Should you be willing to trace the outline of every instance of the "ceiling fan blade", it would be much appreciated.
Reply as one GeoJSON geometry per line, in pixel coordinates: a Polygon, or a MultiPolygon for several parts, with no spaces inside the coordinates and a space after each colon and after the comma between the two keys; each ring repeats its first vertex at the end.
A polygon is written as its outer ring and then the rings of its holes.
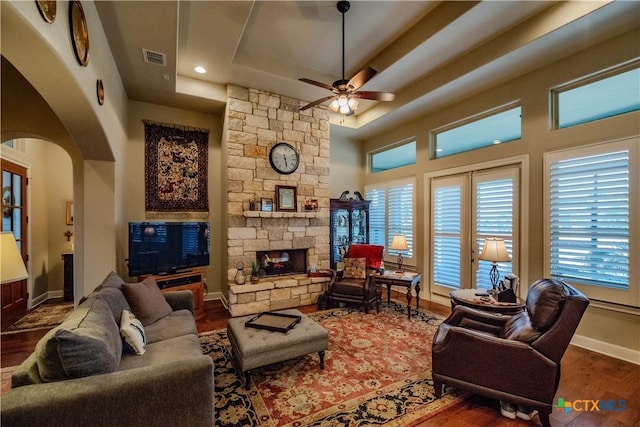
{"type": "Polygon", "coordinates": [[[384,101],[393,101],[395,98],[395,94],[391,93],[384,92],[366,91],[360,91],[352,93],[353,97],[357,98],[373,100],[384,101]]]}
{"type": "Polygon", "coordinates": [[[351,90],[356,90],[362,86],[374,76],[377,72],[376,70],[370,67],[366,67],[350,79],[347,85],[351,90]]]}
{"type": "Polygon", "coordinates": [[[320,104],[328,100],[333,99],[337,97],[336,95],[332,95],[317,100],[310,103],[300,108],[299,110],[302,111],[320,104]]]}
{"type": "Polygon", "coordinates": [[[299,82],[300,81],[317,86],[331,91],[333,90],[333,87],[324,83],[318,82],[310,79],[304,78],[299,78],[299,82]]]}

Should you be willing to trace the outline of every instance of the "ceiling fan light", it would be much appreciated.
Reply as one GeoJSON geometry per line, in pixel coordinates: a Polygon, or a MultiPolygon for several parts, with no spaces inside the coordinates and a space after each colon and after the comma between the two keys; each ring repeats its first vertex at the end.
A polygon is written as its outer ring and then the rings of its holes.
{"type": "Polygon", "coordinates": [[[337,112],[338,112],[340,108],[340,104],[339,104],[337,99],[334,99],[329,105],[329,107],[332,111],[337,112]]]}
{"type": "Polygon", "coordinates": [[[348,105],[352,110],[356,110],[357,109],[359,105],[359,101],[355,98],[353,97],[349,97],[348,104],[348,105]]]}
{"type": "Polygon", "coordinates": [[[349,105],[348,104],[348,99],[346,95],[340,95],[337,101],[338,103],[341,107],[349,105]]]}
{"type": "Polygon", "coordinates": [[[351,108],[347,105],[341,105],[339,111],[340,114],[348,115],[348,114],[353,112],[351,108]]]}

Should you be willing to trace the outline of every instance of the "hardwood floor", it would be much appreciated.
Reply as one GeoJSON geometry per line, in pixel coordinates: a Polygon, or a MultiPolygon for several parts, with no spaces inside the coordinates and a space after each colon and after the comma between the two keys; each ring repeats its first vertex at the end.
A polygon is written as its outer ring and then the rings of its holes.
{"type": "MultiPolygon", "coordinates": [[[[572,411],[565,415],[562,411],[554,411],[551,416],[552,426],[640,426],[640,366],[625,362],[570,345],[563,359],[563,371],[556,398],[563,397],[565,401],[594,400],[615,401],[624,400],[627,408],[623,411],[572,411]]],[[[423,424],[423,426],[491,426],[503,427],[533,425],[540,425],[537,415],[532,421],[510,420],[500,415],[498,401],[475,395],[465,400],[462,404],[438,414],[423,424]]],[[[33,350],[37,342],[47,331],[46,330],[5,335],[1,336],[1,366],[5,367],[20,364],[33,350]]],[[[205,315],[197,320],[198,331],[201,332],[225,328],[230,315],[219,300],[205,301],[205,315]]],[[[451,311],[448,307],[421,300],[420,307],[445,316],[451,311]]],[[[297,308],[304,313],[312,313],[318,310],[315,305],[297,308]]],[[[404,295],[394,294],[393,297],[405,302],[404,295]]]]}

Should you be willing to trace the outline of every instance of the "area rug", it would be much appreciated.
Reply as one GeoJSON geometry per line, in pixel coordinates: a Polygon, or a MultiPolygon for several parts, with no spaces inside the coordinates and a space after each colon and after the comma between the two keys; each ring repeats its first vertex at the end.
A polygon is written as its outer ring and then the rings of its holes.
{"type": "Polygon", "coordinates": [[[60,324],[64,319],[73,309],[73,303],[64,303],[62,304],[47,304],[39,305],[6,329],[3,334],[23,332],[30,330],[35,330],[54,327],[60,324]]]}
{"type": "Polygon", "coordinates": [[[204,352],[212,356],[215,366],[215,421],[217,426],[329,426],[359,425],[410,426],[422,422],[462,400],[463,395],[448,388],[441,399],[435,399],[431,373],[431,344],[435,331],[444,318],[422,310],[410,320],[406,319],[406,304],[391,302],[390,306],[384,303],[379,314],[365,314],[359,309],[333,309],[309,315],[330,332],[329,347],[325,356],[325,370],[319,369],[319,355],[313,354],[252,371],[250,389],[246,390],[243,385],[243,378],[235,368],[226,331],[217,331],[201,335],[201,344],[204,352]]]}

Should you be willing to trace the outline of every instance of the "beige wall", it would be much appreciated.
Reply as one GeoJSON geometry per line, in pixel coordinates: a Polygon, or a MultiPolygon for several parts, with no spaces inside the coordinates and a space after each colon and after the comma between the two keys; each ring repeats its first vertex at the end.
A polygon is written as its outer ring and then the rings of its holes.
{"type": "Polygon", "coordinates": [[[58,14],[55,25],[46,23],[31,2],[14,2],[2,1],[1,6],[2,55],[10,62],[26,84],[21,81],[19,86],[5,85],[3,61],[2,126],[2,139],[22,137],[35,137],[53,142],[64,147],[71,157],[73,165],[73,196],[75,204],[75,302],[93,290],[116,264],[115,246],[115,160],[120,158],[125,141],[126,95],[93,2],[83,3],[88,25],[91,29],[91,57],[87,67],[79,66],[69,45],[69,14],[58,14]],[[105,104],[100,106],[97,102],[95,92],[96,82],[99,78],[103,80],[105,88],[105,104]]]}
{"type": "Polygon", "coordinates": [[[339,130],[336,130],[334,125],[331,130],[330,137],[330,158],[331,172],[329,178],[329,184],[330,198],[338,198],[344,190],[349,190],[352,195],[354,191],[363,191],[363,174],[361,150],[361,143],[346,139],[342,136],[339,130]]]}
{"type": "MultiPolygon", "coordinates": [[[[425,218],[426,208],[430,202],[425,194],[424,176],[428,173],[462,167],[514,156],[528,156],[529,170],[525,178],[530,184],[522,194],[529,196],[523,203],[530,208],[523,213],[528,222],[522,224],[522,249],[528,252],[528,258],[521,260],[521,275],[531,281],[544,276],[543,219],[543,155],[547,152],[564,148],[612,140],[640,134],[640,111],[561,130],[550,130],[548,114],[550,88],[640,56],[640,29],[627,33],[490,90],[445,108],[365,142],[362,149],[365,153],[407,138],[416,138],[418,159],[416,165],[374,175],[366,174],[365,184],[402,177],[415,176],[417,183],[417,218],[418,268],[426,279],[423,296],[430,293],[429,272],[425,254],[430,251],[426,228],[429,218],[425,218]],[[493,146],[436,160],[429,160],[429,131],[516,100],[521,100],[523,122],[521,140],[493,146]]],[[[592,302],[578,330],[580,344],[596,350],[640,361],[640,318],[637,310],[626,311],[596,308],[592,302]]],[[[632,260],[632,265],[637,265],[640,260],[632,260]]]]}
{"type": "Polygon", "coordinates": [[[211,262],[207,270],[207,284],[210,296],[216,297],[221,290],[221,284],[226,281],[226,269],[222,269],[222,254],[226,249],[226,240],[223,240],[222,218],[223,214],[222,206],[227,190],[222,186],[221,147],[221,118],[217,116],[139,102],[131,101],[128,106],[129,116],[127,131],[128,139],[122,161],[118,165],[118,191],[121,202],[121,212],[118,212],[116,253],[117,265],[117,272],[125,279],[129,278],[125,260],[128,256],[128,221],[163,220],[176,220],[185,219],[185,216],[170,214],[165,216],[149,218],[145,214],[144,135],[143,119],[163,123],[209,129],[208,187],[209,209],[208,217],[197,219],[211,222],[211,262]]]}
{"type": "Polygon", "coordinates": [[[73,192],[72,162],[70,157],[61,147],[46,141],[28,138],[15,141],[22,148],[14,150],[3,146],[1,152],[3,158],[27,168],[28,186],[28,200],[29,230],[28,238],[29,256],[29,308],[49,298],[63,297],[63,275],[61,253],[71,251],[71,245],[63,234],[67,230],[73,231],[73,226],[65,226],[66,200],[72,200],[73,192]]]}

